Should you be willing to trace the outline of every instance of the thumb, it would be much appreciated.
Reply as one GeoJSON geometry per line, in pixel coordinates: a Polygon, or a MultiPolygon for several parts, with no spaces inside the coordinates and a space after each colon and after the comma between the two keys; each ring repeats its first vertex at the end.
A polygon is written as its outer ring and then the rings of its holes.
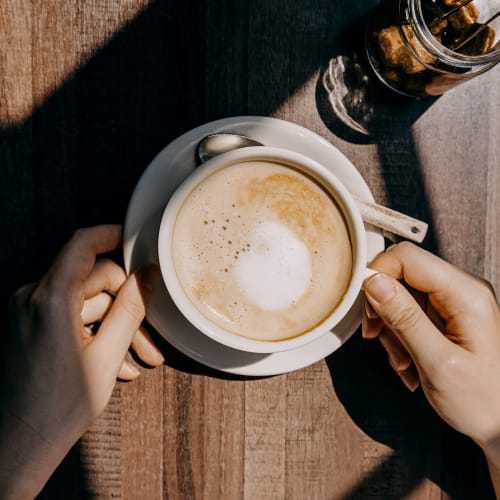
{"type": "Polygon", "coordinates": [[[442,359],[442,353],[450,347],[447,340],[435,326],[405,287],[395,279],[385,274],[379,273],[367,279],[364,284],[364,293],[370,304],[387,327],[393,331],[401,341],[409,352],[418,368],[426,372],[431,369],[438,359],[442,359]]]}
{"type": "Polygon", "coordinates": [[[112,306],[103,321],[93,341],[89,343],[85,350],[85,358],[86,375],[89,393],[89,404],[94,415],[99,415],[104,409],[109,400],[118,375],[131,342],[139,327],[145,315],[147,306],[153,290],[150,275],[155,272],[153,268],[145,268],[139,273],[132,274],[121,287],[112,306]]]}
{"type": "Polygon", "coordinates": [[[157,279],[158,270],[153,266],[148,266],[131,275],[125,282],[120,289],[112,306],[108,312],[99,329],[98,334],[89,347],[97,357],[107,358],[109,365],[120,367],[133,338],[145,317],[147,307],[157,279]]]}

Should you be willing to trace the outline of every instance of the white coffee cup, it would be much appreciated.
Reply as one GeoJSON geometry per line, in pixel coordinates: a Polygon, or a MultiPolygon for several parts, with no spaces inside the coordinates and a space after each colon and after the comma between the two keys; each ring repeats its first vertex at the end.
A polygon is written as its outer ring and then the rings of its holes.
{"type": "MultiPolygon", "coordinates": [[[[208,161],[194,171],[175,191],[164,210],[158,237],[158,252],[162,276],[170,296],[180,311],[201,333],[226,346],[243,351],[259,353],[270,353],[289,350],[308,344],[325,334],[341,321],[351,308],[359,295],[363,281],[369,272],[367,268],[367,247],[365,227],[356,203],[342,182],[328,169],[317,162],[301,154],[288,150],[269,147],[248,147],[223,154],[208,161]],[[228,327],[224,313],[222,324],[218,319],[221,315],[217,313],[214,317],[201,312],[200,307],[194,304],[193,291],[186,291],[179,277],[190,265],[185,253],[174,249],[174,238],[182,238],[176,234],[186,234],[186,240],[191,241],[191,228],[179,221],[187,220],[183,214],[191,209],[185,207],[196,206],[194,192],[203,192],[208,181],[219,184],[241,166],[242,171],[259,171],[259,166],[283,169],[283,174],[306,178],[308,182],[314,184],[339,210],[347,232],[350,245],[350,261],[349,276],[342,289],[340,299],[329,306],[328,312],[311,326],[278,339],[269,340],[258,331],[253,335],[243,335],[228,327]]],[[[243,282],[250,280],[249,289],[245,288],[244,295],[258,299],[252,291],[253,276],[258,276],[260,271],[251,267],[253,262],[260,262],[255,256],[260,252],[266,255],[265,266],[272,266],[279,261],[279,265],[291,255],[295,263],[310,262],[307,248],[296,237],[289,232],[264,220],[257,237],[262,239],[252,243],[256,249],[244,254],[245,247],[235,251],[234,258],[239,260],[236,275],[243,276],[243,282]],[[271,231],[283,232],[283,240],[288,246],[274,254],[272,249],[257,249],[267,237],[264,233],[271,231]],[[245,259],[245,270],[250,265],[251,272],[241,271],[245,259]],[[280,257],[268,257],[272,254],[280,257]]],[[[302,277],[299,271],[291,267],[293,276],[285,275],[284,294],[294,293],[295,287],[306,286],[307,279],[302,277]]],[[[307,317],[307,311],[300,312],[300,301],[290,300],[294,305],[283,309],[307,317]]],[[[269,317],[280,316],[279,294],[276,300],[270,300],[273,311],[269,317]]],[[[205,273],[204,266],[198,262],[194,265],[198,274],[205,273]]],[[[263,307],[262,317],[267,319],[267,306],[265,302],[254,307],[263,307]]],[[[210,280],[205,280],[203,288],[216,295],[216,290],[210,290],[210,280]]],[[[201,222],[204,226],[216,225],[215,219],[201,222]]],[[[197,248],[197,258],[209,249],[197,248]]],[[[217,236],[210,240],[211,245],[218,245],[217,236]]],[[[224,248],[230,248],[231,240],[225,240],[224,248]]],[[[264,285],[262,291],[265,296],[268,286],[264,285]]],[[[283,312],[283,319],[287,321],[288,313],[283,312]]],[[[255,211],[261,210],[261,206],[255,204],[255,211]]],[[[238,233],[244,224],[239,221],[238,233]]],[[[273,233],[268,237],[274,241],[275,237],[273,233]]]]}

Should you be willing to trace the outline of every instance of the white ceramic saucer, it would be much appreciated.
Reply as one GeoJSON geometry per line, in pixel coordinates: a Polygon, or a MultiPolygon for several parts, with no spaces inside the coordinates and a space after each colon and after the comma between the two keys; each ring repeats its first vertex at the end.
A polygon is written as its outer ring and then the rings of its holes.
{"type": "MultiPolygon", "coordinates": [[[[195,154],[196,145],[204,136],[218,131],[235,132],[248,135],[267,145],[286,148],[307,155],[332,170],[353,194],[364,200],[373,201],[373,196],[360,174],[352,164],[342,153],[320,136],[296,124],[268,117],[243,116],[219,120],[205,124],[184,134],[165,147],[153,160],[143,174],[135,189],[129,205],[125,221],[123,250],[126,269],[128,273],[147,263],[158,263],[157,238],[162,212],[172,193],[181,182],[196,167],[195,154]]],[[[317,340],[303,347],[288,351],[270,354],[256,354],[235,350],[216,343],[193,327],[181,314],[171,300],[162,282],[154,292],[148,309],[147,318],[154,328],[173,346],[191,358],[208,366],[229,373],[250,376],[266,376],[284,373],[305,367],[329,355],[341,346],[359,326],[361,321],[360,298],[341,323],[317,340]]],[[[367,226],[368,256],[369,260],[384,249],[384,240],[380,231],[367,226]]]]}

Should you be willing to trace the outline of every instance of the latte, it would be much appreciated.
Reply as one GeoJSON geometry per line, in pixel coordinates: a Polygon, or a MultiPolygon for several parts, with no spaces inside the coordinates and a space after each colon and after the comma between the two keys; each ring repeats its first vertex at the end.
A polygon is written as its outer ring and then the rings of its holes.
{"type": "Polygon", "coordinates": [[[291,167],[274,162],[258,160],[238,163],[216,171],[196,186],[184,201],[177,215],[171,244],[175,271],[180,284],[195,307],[208,319],[219,326],[240,336],[259,340],[274,341],[292,338],[308,332],[322,322],[339,304],[349,285],[353,263],[351,243],[347,224],[337,203],[313,180],[291,167]]]}

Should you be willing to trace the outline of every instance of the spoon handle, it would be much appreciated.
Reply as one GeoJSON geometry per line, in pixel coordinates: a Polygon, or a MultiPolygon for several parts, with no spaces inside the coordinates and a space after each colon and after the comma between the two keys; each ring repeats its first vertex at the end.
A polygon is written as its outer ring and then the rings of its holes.
{"type": "Polygon", "coordinates": [[[424,222],[378,204],[364,201],[356,198],[356,202],[364,222],[372,225],[394,234],[401,236],[409,240],[421,243],[425,237],[429,226],[424,222]]]}

